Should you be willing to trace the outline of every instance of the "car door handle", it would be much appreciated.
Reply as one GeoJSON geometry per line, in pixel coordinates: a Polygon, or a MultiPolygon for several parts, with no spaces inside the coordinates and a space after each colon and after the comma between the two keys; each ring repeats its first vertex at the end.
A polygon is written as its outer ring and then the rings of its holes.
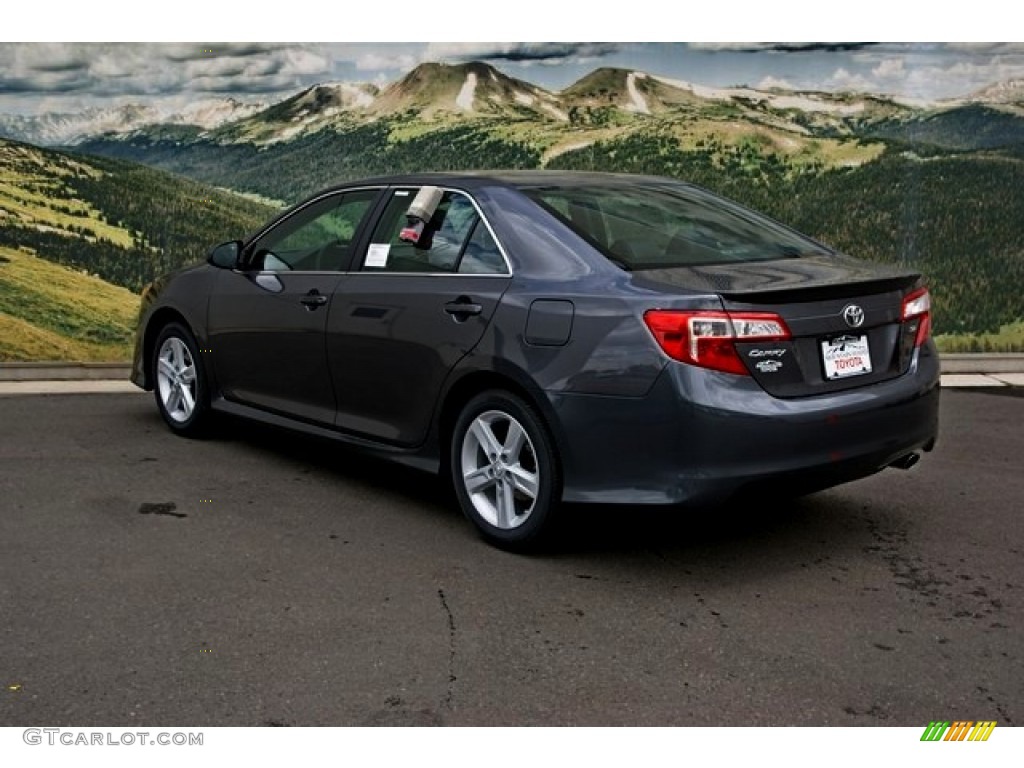
{"type": "Polygon", "coordinates": [[[316,289],[312,289],[299,300],[310,311],[315,310],[317,307],[325,305],[328,301],[328,297],[320,293],[316,289]]]}
{"type": "Polygon", "coordinates": [[[449,302],[444,305],[444,311],[458,319],[465,319],[470,316],[482,314],[483,308],[481,305],[473,302],[467,297],[460,297],[459,299],[449,302]]]}

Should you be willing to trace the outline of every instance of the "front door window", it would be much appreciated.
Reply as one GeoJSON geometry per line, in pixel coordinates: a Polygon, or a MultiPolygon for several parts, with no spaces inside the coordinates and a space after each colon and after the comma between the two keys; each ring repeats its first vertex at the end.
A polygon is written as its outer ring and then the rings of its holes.
{"type": "Polygon", "coordinates": [[[378,194],[378,190],[362,190],[340,195],[335,195],[312,204],[276,227],[257,241],[252,250],[254,268],[277,272],[300,271],[341,271],[347,268],[352,243],[361,220],[378,194]]]}

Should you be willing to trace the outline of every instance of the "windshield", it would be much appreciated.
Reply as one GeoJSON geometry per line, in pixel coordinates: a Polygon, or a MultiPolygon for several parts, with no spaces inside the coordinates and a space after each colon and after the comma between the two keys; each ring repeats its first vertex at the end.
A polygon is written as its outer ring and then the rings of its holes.
{"type": "Polygon", "coordinates": [[[522,191],[555,215],[622,268],[633,270],[774,260],[828,252],[823,246],[765,217],[703,190],[685,185],[648,183],[643,185],[608,184],[573,187],[558,186],[526,188],[522,191]]]}

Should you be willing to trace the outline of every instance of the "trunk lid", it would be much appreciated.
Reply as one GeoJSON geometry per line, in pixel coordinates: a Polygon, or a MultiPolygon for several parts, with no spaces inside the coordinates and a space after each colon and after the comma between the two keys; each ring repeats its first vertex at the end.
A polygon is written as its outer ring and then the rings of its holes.
{"type": "Polygon", "coordinates": [[[903,298],[922,279],[918,273],[900,268],[868,264],[845,256],[823,255],[771,261],[647,270],[633,274],[637,282],[668,289],[717,293],[728,312],[773,312],[783,319],[791,333],[790,339],[765,342],[735,342],[735,347],[748,371],[768,393],[780,397],[808,396],[864,386],[899,376],[908,370],[914,347],[915,329],[903,322],[903,298]]]}

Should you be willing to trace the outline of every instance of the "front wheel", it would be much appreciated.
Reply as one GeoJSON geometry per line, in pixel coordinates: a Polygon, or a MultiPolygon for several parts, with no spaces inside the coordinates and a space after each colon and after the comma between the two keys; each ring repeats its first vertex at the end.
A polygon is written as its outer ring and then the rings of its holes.
{"type": "Polygon", "coordinates": [[[457,419],[452,438],[450,463],[454,487],[463,512],[488,541],[501,547],[522,549],[536,544],[551,530],[560,496],[560,477],[551,439],[537,412],[519,397],[505,391],[495,390],[480,394],[468,402],[457,419]]]}
{"type": "Polygon", "coordinates": [[[177,323],[171,323],[162,329],[155,343],[152,369],[155,379],[154,393],[159,411],[170,428],[177,433],[188,436],[197,436],[205,430],[209,417],[209,400],[203,366],[194,340],[188,329],[177,323]]]}

